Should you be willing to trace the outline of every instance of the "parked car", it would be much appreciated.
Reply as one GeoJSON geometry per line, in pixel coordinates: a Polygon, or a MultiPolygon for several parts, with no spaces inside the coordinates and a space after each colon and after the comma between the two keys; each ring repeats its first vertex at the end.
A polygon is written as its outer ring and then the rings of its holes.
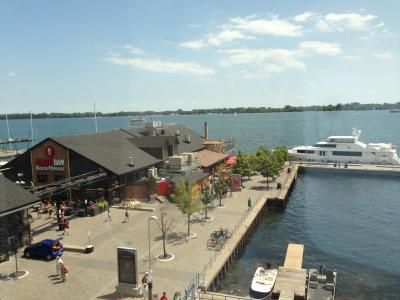
{"type": "Polygon", "coordinates": [[[40,258],[44,259],[49,260],[55,259],[57,256],[61,256],[64,250],[64,248],[61,242],[59,241],[63,239],[62,237],[54,240],[50,239],[46,239],[41,241],[40,242],[28,245],[24,250],[24,256],[27,258],[40,258]]]}

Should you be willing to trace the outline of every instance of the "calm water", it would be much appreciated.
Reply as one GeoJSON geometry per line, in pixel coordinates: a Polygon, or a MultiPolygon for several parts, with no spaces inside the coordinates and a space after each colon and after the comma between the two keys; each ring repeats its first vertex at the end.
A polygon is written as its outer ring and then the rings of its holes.
{"type": "Polygon", "coordinates": [[[310,171],[300,176],[284,212],[280,213],[274,210],[268,212],[239,259],[228,271],[229,275],[220,284],[220,292],[246,294],[257,264],[269,262],[276,266],[283,264],[288,242],[303,243],[305,247],[303,266],[317,267],[322,263],[337,269],[339,273],[337,289],[338,299],[399,299],[400,267],[399,255],[400,251],[400,203],[398,199],[400,192],[399,178],[363,175],[329,174],[310,171]]]}
{"type": "MultiPolygon", "coordinates": [[[[277,265],[282,265],[288,241],[305,244],[304,266],[317,266],[322,263],[337,268],[339,273],[338,286],[338,299],[400,299],[400,200],[400,178],[379,176],[319,174],[315,172],[309,172],[299,177],[285,212],[270,211],[260,225],[241,257],[228,272],[232,273],[221,284],[221,291],[246,294],[255,268],[259,263],[271,262],[277,265]]],[[[202,133],[204,120],[209,123],[209,133],[211,138],[234,136],[237,148],[250,152],[263,143],[273,147],[282,143],[289,147],[302,144],[312,144],[332,134],[349,135],[353,126],[363,130],[362,140],[366,142],[389,142],[400,145],[400,114],[394,114],[384,111],[368,111],[366,112],[321,112],[227,115],[167,116],[152,116],[153,120],[160,120],[166,123],[180,123],[202,133]]],[[[63,135],[94,132],[94,119],[42,119],[33,121],[34,135],[37,142],[48,136],[63,135]]],[[[98,118],[98,130],[108,130],[128,127],[130,117],[98,118]]],[[[28,136],[29,132],[29,120],[9,120],[12,137],[28,136]]],[[[5,121],[0,121],[0,139],[7,138],[5,121]]]]}

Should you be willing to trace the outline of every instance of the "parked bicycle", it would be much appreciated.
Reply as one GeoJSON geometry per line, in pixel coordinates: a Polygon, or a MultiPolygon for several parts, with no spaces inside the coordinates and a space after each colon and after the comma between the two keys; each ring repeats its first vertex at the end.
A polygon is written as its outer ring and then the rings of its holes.
{"type": "Polygon", "coordinates": [[[227,240],[228,239],[232,236],[232,232],[227,228],[219,228],[221,229],[215,231],[211,233],[210,238],[207,242],[207,249],[212,250],[218,251],[221,250],[227,240]]]}

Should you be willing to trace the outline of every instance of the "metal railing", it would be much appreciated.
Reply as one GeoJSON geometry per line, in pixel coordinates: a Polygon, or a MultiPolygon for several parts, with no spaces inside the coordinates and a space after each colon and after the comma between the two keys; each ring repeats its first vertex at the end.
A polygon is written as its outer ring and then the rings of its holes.
{"type": "MultiPolygon", "coordinates": [[[[204,285],[205,277],[207,272],[212,266],[214,264],[224,248],[225,248],[226,244],[224,242],[224,245],[216,251],[214,251],[213,256],[209,257],[208,262],[204,264],[203,269],[194,276],[190,281],[183,293],[183,300],[186,300],[190,298],[190,293],[193,283],[198,287],[204,285]]],[[[232,231],[232,238],[233,238],[243,223],[247,218],[254,208],[259,202],[262,199],[266,197],[267,192],[263,192],[260,197],[257,198],[252,205],[252,209],[246,211],[241,217],[238,223],[237,223],[232,231]]],[[[231,298],[240,299],[248,299],[241,297],[235,296],[231,298]]]]}

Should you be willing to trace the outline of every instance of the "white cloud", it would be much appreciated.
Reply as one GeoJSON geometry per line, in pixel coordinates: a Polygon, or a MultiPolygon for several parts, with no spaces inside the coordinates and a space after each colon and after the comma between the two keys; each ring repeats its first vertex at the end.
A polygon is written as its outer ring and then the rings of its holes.
{"type": "Polygon", "coordinates": [[[111,56],[105,60],[117,65],[131,66],[132,67],[144,70],[157,72],[161,73],[184,74],[190,74],[202,76],[209,76],[214,74],[215,70],[211,68],[203,67],[196,63],[188,62],[164,61],[157,59],[149,59],[129,58],[125,58],[117,56],[111,56]]]}
{"type": "Polygon", "coordinates": [[[194,41],[189,41],[178,44],[182,47],[192,49],[199,49],[207,47],[207,43],[202,40],[192,40],[194,41]]]}
{"type": "Polygon", "coordinates": [[[336,43],[331,43],[316,41],[306,41],[299,44],[301,50],[307,51],[313,54],[317,54],[334,55],[340,54],[342,51],[340,44],[336,43]]]}
{"type": "Polygon", "coordinates": [[[9,77],[16,77],[17,76],[16,72],[12,72],[14,71],[10,72],[6,75],[9,77]]]}
{"type": "Polygon", "coordinates": [[[299,15],[296,15],[293,19],[297,22],[306,22],[310,20],[311,19],[316,16],[316,14],[312,12],[307,11],[299,15]]]}
{"type": "Polygon", "coordinates": [[[370,23],[377,18],[375,15],[367,14],[369,15],[364,15],[356,13],[330,13],[321,17],[316,24],[316,28],[321,31],[326,32],[342,32],[347,30],[354,31],[365,31],[369,29],[374,26],[370,23]]]}
{"type": "Polygon", "coordinates": [[[224,63],[228,62],[233,65],[240,65],[245,64],[257,66],[267,73],[277,73],[282,71],[288,68],[295,69],[303,71],[307,69],[306,64],[298,59],[300,52],[291,50],[283,49],[275,49],[271,48],[263,49],[257,49],[242,48],[238,49],[234,49],[226,50],[225,52],[228,56],[224,63]]]}
{"type": "Polygon", "coordinates": [[[144,53],[143,49],[136,47],[135,47],[132,45],[128,44],[123,46],[122,47],[131,53],[136,54],[142,54],[144,53]]]}
{"type": "Polygon", "coordinates": [[[233,40],[251,39],[251,37],[246,35],[241,32],[237,30],[224,30],[215,35],[209,35],[207,40],[209,44],[220,47],[223,43],[230,42],[235,41],[233,40]]]}
{"type": "Polygon", "coordinates": [[[386,60],[391,60],[395,57],[394,56],[391,52],[379,52],[372,55],[372,56],[379,59],[386,60]]]}
{"type": "Polygon", "coordinates": [[[271,19],[260,18],[256,19],[254,17],[240,18],[232,18],[231,21],[236,29],[248,32],[253,34],[266,35],[282,36],[293,37],[297,37],[303,35],[303,26],[293,24],[287,21],[280,19],[276,16],[271,19]]]}

